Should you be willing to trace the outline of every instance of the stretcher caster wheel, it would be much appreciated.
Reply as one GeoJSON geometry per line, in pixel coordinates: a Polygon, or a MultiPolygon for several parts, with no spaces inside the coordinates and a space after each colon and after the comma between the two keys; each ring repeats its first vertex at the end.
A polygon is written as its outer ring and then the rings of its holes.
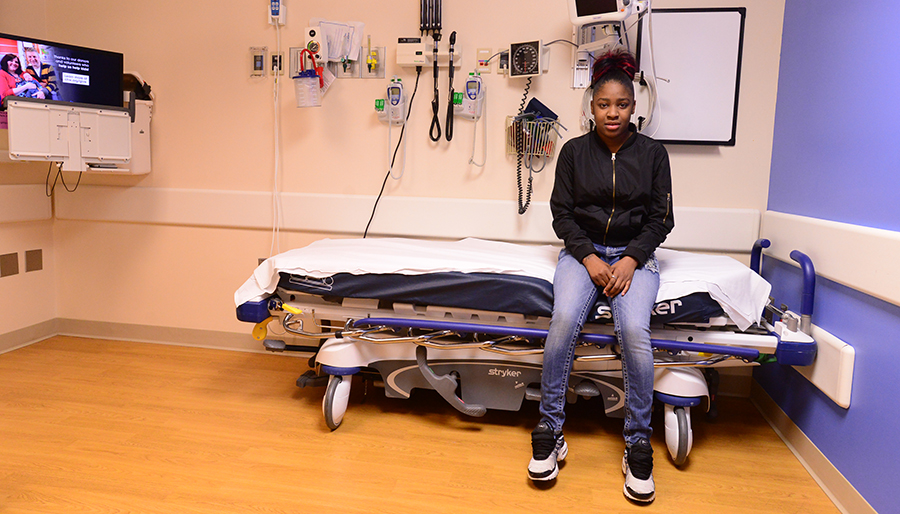
{"type": "Polygon", "coordinates": [[[665,406],[665,435],[667,447],[675,465],[680,466],[685,463],[692,446],[692,432],[690,418],[690,407],[675,406],[667,404],[665,406]]]}
{"type": "Polygon", "coordinates": [[[351,376],[345,376],[333,375],[329,377],[323,402],[323,412],[326,423],[330,430],[336,430],[340,425],[348,404],[351,381],[351,376]]]}

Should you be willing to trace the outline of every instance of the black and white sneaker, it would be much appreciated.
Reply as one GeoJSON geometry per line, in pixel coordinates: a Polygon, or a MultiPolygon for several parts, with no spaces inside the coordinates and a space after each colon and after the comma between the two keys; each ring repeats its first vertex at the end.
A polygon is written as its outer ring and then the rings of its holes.
{"type": "Polygon", "coordinates": [[[559,468],[557,463],[563,461],[567,455],[567,445],[561,432],[555,434],[547,423],[541,421],[532,432],[532,440],[533,456],[528,467],[528,475],[534,481],[547,481],[555,479],[558,474],[559,468]]]}
{"type": "Polygon", "coordinates": [[[653,462],[652,455],[653,451],[649,441],[641,438],[639,441],[626,448],[622,463],[623,473],[625,474],[624,495],[635,502],[650,503],[655,499],[655,486],[652,474],[653,462]]]}

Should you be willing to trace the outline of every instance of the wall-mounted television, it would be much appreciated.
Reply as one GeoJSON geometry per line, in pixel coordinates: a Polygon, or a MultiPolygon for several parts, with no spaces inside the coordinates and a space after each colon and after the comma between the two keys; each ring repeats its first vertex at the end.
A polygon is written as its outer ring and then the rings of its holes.
{"type": "Polygon", "coordinates": [[[0,106],[4,97],[9,96],[32,98],[54,102],[69,102],[97,106],[123,107],[123,54],[114,52],[71,45],[0,33],[0,106]]]}

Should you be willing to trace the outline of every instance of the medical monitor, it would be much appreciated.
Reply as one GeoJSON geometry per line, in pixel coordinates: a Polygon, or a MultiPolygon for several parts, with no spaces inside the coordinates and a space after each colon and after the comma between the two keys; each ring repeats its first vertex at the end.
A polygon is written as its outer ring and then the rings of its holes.
{"type": "Polygon", "coordinates": [[[637,0],[568,0],[570,19],[575,26],[580,26],[597,23],[616,23],[625,20],[632,12],[632,4],[637,0]]]}
{"type": "Polygon", "coordinates": [[[119,53],[0,33],[0,77],[7,80],[0,80],[0,106],[3,96],[13,95],[24,98],[33,98],[51,102],[65,102],[100,106],[123,107],[123,54],[119,53]],[[21,84],[22,72],[28,72],[39,86],[23,89],[16,93],[7,85],[15,81],[21,84]],[[18,73],[9,74],[9,68],[18,73]]]}

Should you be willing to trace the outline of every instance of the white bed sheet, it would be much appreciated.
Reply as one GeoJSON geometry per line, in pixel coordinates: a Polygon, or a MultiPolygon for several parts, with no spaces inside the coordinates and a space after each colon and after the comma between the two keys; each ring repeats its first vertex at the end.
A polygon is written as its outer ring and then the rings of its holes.
{"type": "MultiPolygon", "coordinates": [[[[323,239],[305,247],[285,252],[264,261],[235,293],[235,305],[261,299],[275,291],[281,272],[321,278],[340,273],[365,274],[421,274],[441,272],[494,273],[530,276],[552,282],[560,247],[551,245],[531,246],[472,238],[455,241],[433,241],[397,238],[323,239]]],[[[723,309],[742,331],[757,321],[768,299],[771,285],[735,259],[725,256],[713,256],[658,248],[656,254],[660,264],[660,288],[657,301],[671,300],[697,292],[706,292],[721,305],[723,309]]]]}

